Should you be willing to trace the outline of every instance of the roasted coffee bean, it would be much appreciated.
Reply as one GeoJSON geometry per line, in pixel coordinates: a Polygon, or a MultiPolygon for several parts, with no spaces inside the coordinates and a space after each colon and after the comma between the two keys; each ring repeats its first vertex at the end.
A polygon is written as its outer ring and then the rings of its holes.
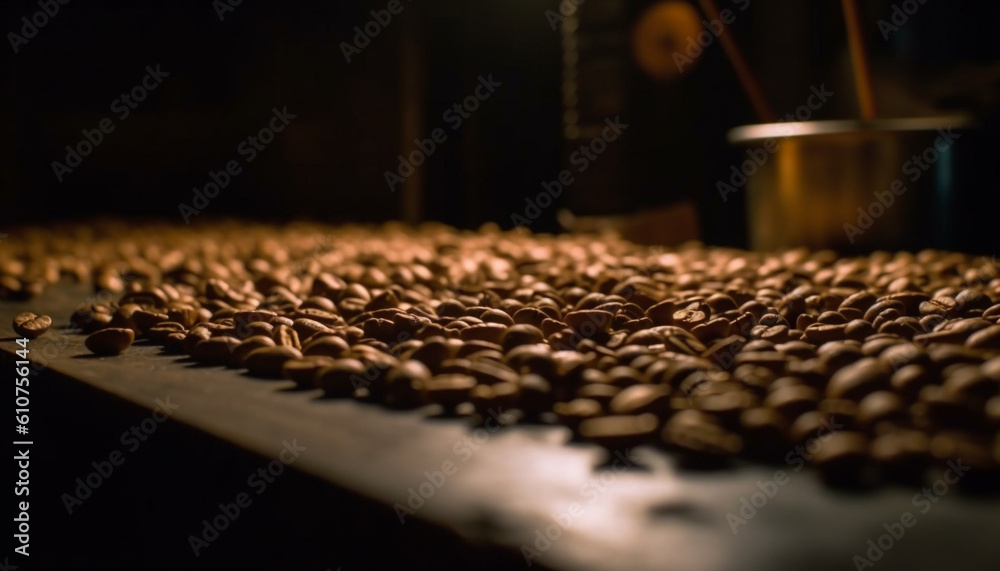
{"type": "Polygon", "coordinates": [[[954,395],[964,398],[985,401],[1000,394],[1000,382],[990,378],[983,373],[978,365],[957,365],[957,369],[950,371],[942,386],[947,391],[954,395]]]}
{"type": "Polygon", "coordinates": [[[130,329],[118,328],[108,328],[96,332],[88,336],[85,342],[86,347],[94,354],[104,356],[112,356],[121,354],[130,347],[135,338],[134,332],[130,329]]]}
{"type": "Polygon", "coordinates": [[[475,378],[469,375],[457,374],[448,374],[433,377],[424,381],[423,388],[426,400],[432,403],[439,404],[447,411],[453,411],[458,405],[468,401],[472,389],[476,384],[475,378]]]}
{"type": "MultiPolygon", "coordinates": [[[[731,429],[737,429],[740,416],[745,410],[752,408],[758,404],[758,400],[751,392],[743,390],[732,390],[724,392],[716,392],[698,396],[695,400],[695,408],[712,416],[717,419],[725,426],[731,429]]],[[[714,383],[711,388],[717,388],[724,383],[714,383]]]]}
{"type": "Polygon", "coordinates": [[[869,439],[861,433],[846,431],[831,433],[816,453],[812,455],[810,462],[820,470],[825,481],[835,486],[856,485],[862,483],[863,469],[868,461],[869,439]]]}
{"type": "Polygon", "coordinates": [[[168,336],[175,333],[185,333],[185,328],[182,324],[174,322],[162,322],[146,331],[146,336],[155,343],[159,344],[163,344],[168,336]]]}
{"type": "MultiPolygon", "coordinates": [[[[568,427],[575,433],[579,432],[578,428],[581,422],[599,417],[602,413],[602,406],[599,402],[589,399],[578,398],[568,402],[558,402],[553,406],[553,410],[560,422],[568,427]]],[[[631,413],[615,413],[618,414],[633,414],[631,413]]],[[[476,386],[477,389],[483,385],[476,386]]]]}
{"type": "MultiPolygon", "coordinates": [[[[365,388],[367,367],[361,360],[349,358],[335,359],[332,364],[322,367],[314,373],[313,378],[314,385],[323,391],[325,396],[333,398],[345,398],[353,396],[357,389],[365,388]]],[[[291,348],[280,346],[270,349],[263,349],[258,351],[275,351],[287,350],[291,348]]],[[[254,351],[247,360],[249,365],[251,358],[258,352],[254,351]]],[[[281,363],[283,368],[285,363],[281,363]]]]}
{"type": "Polygon", "coordinates": [[[273,347],[264,347],[253,350],[244,358],[244,365],[252,376],[264,378],[281,378],[283,365],[291,359],[298,359],[302,357],[301,352],[293,347],[285,345],[277,345],[273,347]]]}
{"type": "Polygon", "coordinates": [[[607,331],[612,322],[613,314],[605,311],[593,310],[578,310],[567,313],[564,317],[564,322],[575,331],[586,337],[602,332],[607,331]]]}
{"type": "Polygon", "coordinates": [[[971,348],[978,349],[984,349],[996,351],[1000,351],[1000,325],[992,325],[970,334],[966,340],[966,345],[971,348]]]}
{"type": "Polygon", "coordinates": [[[13,321],[13,327],[15,332],[22,337],[30,339],[34,339],[39,337],[49,330],[52,324],[52,319],[46,315],[39,315],[29,312],[26,312],[16,315],[13,321]]]}
{"type": "Polygon", "coordinates": [[[856,416],[857,422],[860,427],[873,433],[881,432],[880,425],[886,423],[894,427],[906,424],[909,418],[909,412],[906,403],[897,395],[889,391],[877,391],[867,395],[859,402],[856,416]]]}
{"type": "Polygon", "coordinates": [[[284,324],[282,324],[275,327],[272,335],[276,345],[282,347],[289,347],[298,351],[302,350],[298,335],[292,327],[284,324]]]}
{"type": "Polygon", "coordinates": [[[785,436],[787,429],[787,422],[782,415],[769,408],[759,407],[742,411],[740,415],[740,431],[744,440],[747,455],[754,459],[765,461],[769,461],[781,459],[788,449],[788,441],[785,436]]]}
{"type": "Polygon", "coordinates": [[[230,337],[213,337],[196,343],[191,353],[192,358],[199,363],[206,365],[219,366],[227,365],[231,360],[236,347],[241,343],[240,340],[230,337]]]}
{"type": "Polygon", "coordinates": [[[967,399],[946,390],[938,386],[931,385],[922,388],[918,396],[918,401],[910,407],[911,417],[915,426],[927,431],[951,428],[968,429],[979,429],[980,421],[976,414],[975,404],[967,399]]]}
{"type": "Polygon", "coordinates": [[[608,405],[609,410],[612,414],[621,415],[637,415],[647,413],[651,413],[662,419],[668,417],[671,411],[670,407],[671,391],[668,386],[662,385],[639,384],[624,388],[613,397],[608,405]]]}
{"type": "Polygon", "coordinates": [[[619,387],[601,382],[603,383],[585,383],[576,391],[576,397],[596,401],[609,408],[611,400],[623,390],[619,387]]]}
{"type": "Polygon", "coordinates": [[[815,388],[804,385],[782,387],[769,393],[763,402],[763,406],[774,409],[787,419],[792,420],[804,413],[815,409],[820,399],[820,393],[815,388]]]}
{"type": "Polygon", "coordinates": [[[244,340],[234,348],[229,364],[231,367],[240,368],[244,367],[246,357],[253,351],[257,349],[276,346],[273,340],[270,336],[253,336],[244,340]]]}
{"type": "Polygon", "coordinates": [[[523,345],[536,344],[544,342],[544,336],[541,330],[532,325],[526,324],[518,324],[508,327],[502,335],[500,345],[504,351],[509,351],[515,347],[523,345]]]}
{"type": "Polygon", "coordinates": [[[696,410],[685,410],[677,413],[668,420],[661,434],[662,440],[669,446],[684,455],[687,462],[711,462],[737,454],[742,450],[743,445],[741,437],[729,432],[707,414],[696,410]]]}
{"type": "Polygon", "coordinates": [[[578,430],[582,438],[610,451],[616,451],[624,453],[630,448],[637,446],[645,442],[655,434],[659,425],[657,417],[651,413],[640,415],[617,415],[586,419],[580,422],[578,430]]]}
{"type": "Polygon", "coordinates": [[[893,391],[903,399],[911,402],[915,400],[923,387],[927,386],[935,382],[935,377],[928,369],[921,365],[913,364],[901,368],[894,372],[890,380],[890,386],[893,391]]]}
{"type": "Polygon", "coordinates": [[[305,356],[328,356],[336,359],[347,356],[350,351],[350,347],[344,339],[335,335],[325,335],[327,336],[315,337],[304,346],[302,351],[305,356]]]}
{"type": "Polygon", "coordinates": [[[520,397],[519,405],[522,410],[530,416],[535,416],[549,409],[554,401],[552,389],[550,383],[540,376],[535,374],[527,374],[520,377],[517,384],[519,389],[520,397]]]}
{"type": "Polygon", "coordinates": [[[306,356],[301,359],[293,359],[285,362],[282,368],[282,377],[293,381],[301,388],[315,388],[317,374],[323,369],[327,367],[332,367],[336,361],[334,357],[319,355],[313,356],[306,356]]]}
{"type": "Polygon", "coordinates": [[[922,479],[922,473],[929,460],[929,438],[921,432],[912,430],[894,430],[880,435],[871,442],[870,449],[870,456],[889,478],[907,483],[920,483],[922,479]]]}
{"type": "Polygon", "coordinates": [[[877,360],[872,358],[864,358],[837,371],[830,380],[826,390],[827,398],[840,398],[859,401],[872,392],[889,389],[889,379],[892,371],[888,369],[877,360]]]}

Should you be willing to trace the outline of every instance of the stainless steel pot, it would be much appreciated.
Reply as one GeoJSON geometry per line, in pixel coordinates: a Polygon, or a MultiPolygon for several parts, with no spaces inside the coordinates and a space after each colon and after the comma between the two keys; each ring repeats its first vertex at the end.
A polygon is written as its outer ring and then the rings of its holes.
{"type": "Polygon", "coordinates": [[[758,250],[772,250],[802,246],[854,251],[936,248],[995,251],[998,233],[981,209],[997,207],[995,141],[976,128],[968,116],[877,120],[872,122],[845,120],[762,124],[739,127],[728,132],[729,142],[744,148],[743,162],[730,170],[729,189],[745,187],[751,248],[758,250]]]}

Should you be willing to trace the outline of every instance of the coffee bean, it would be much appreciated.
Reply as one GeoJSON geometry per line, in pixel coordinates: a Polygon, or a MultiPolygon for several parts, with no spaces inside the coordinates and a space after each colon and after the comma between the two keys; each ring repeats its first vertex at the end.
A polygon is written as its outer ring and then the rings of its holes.
{"type": "Polygon", "coordinates": [[[130,347],[134,340],[134,333],[131,329],[115,328],[108,328],[96,332],[87,337],[85,344],[88,349],[94,354],[104,356],[112,356],[121,354],[130,347]]]}
{"type": "Polygon", "coordinates": [[[236,348],[241,342],[237,339],[230,337],[214,337],[199,342],[194,345],[191,355],[194,360],[205,365],[220,366],[228,364],[232,360],[232,355],[236,348]]]}
{"type": "Polygon", "coordinates": [[[1000,351],[1000,324],[986,327],[971,334],[966,340],[966,345],[971,348],[978,349],[984,349],[1000,351]]]}
{"type": "Polygon", "coordinates": [[[875,438],[870,445],[870,454],[872,458],[889,478],[909,484],[918,484],[922,479],[922,473],[929,460],[929,440],[927,436],[919,431],[909,430],[894,430],[883,434],[875,438]]]}
{"type": "Polygon", "coordinates": [[[578,430],[582,438],[610,451],[618,451],[624,453],[627,449],[637,446],[653,436],[660,423],[654,414],[643,414],[641,415],[618,415],[595,418],[589,418],[581,421],[578,430]]]}
{"type": "Polygon", "coordinates": [[[856,418],[860,427],[872,432],[879,432],[879,426],[886,423],[896,426],[904,425],[909,420],[908,408],[905,402],[897,395],[889,391],[876,391],[865,396],[858,405],[856,418]]]}
{"type": "Polygon", "coordinates": [[[618,415],[637,415],[647,413],[651,413],[662,419],[668,417],[671,411],[670,406],[671,391],[668,386],[660,385],[638,384],[623,389],[612,398],[608,406],[610,413],[618,415]]]}
{"type": "Polygon", "coordinates": [[[815,409],[820,399],[820,393],[815,388],[803,385],[787,386],[773,391],[763,400],[763,406],[773,409],[781,414],[787,419],[794,419],[808,411],[815,409]]]}
{"type": "Polygon", "coordinates": [[[544,342],[544,336],[541,330],[532,325],[526,324],[518,324],[508,327],[502,336],[500,345],[504,351],[509,351],[515,347],[523,345],[536,344],[544,342]]]}
{"type": "Polygon", "coordinates": [[[664,426],[661,437],[665,443],[685,456],[685,462],[707,463],[712,464],[716,461],[738,453],[742,450],[743,445],[741,437],[726,430],[706,413],[694,410],[685,410],[675,414],[664,426]]]}
{"type": "MultiPolygon", "coordinates": [[[[581,422],[599,417],[602,412],[602,406],[599,402],[589,399],[578,398],[568,402],[557,402],[553,407],[553,411],[561,422],[568,427],[575,433],[579,432],[579,426],[581,422]]],[[[630,414],[628,413],[615,413],[618,414],[630,414]]]]}
{"type": "Polygon", "coordinates": [[[253,350],[244,358],[244,365],[252,376],[264,378],[281,378],[283,365],[291,359],[298,359],[303,356],[298,349],[287,345],[277,345],[273,347],[264,347],[253,350]]]}
{"type": "Polygon", "coordinates": [[[874,392],[888,389],[891,372],[882,365],[878,360],[871,358],[864,358],[837,371],[830,380],[826,390],[827,398],[842,398],[857,401],[874,392]]]}
{"type": "Polygon", "coordinates": [[[444,407],[446,411],[452,411],[460,404],[468,401],[471,389],[477,384],[475,378],[469,375],[457,374],[448,374],[433,377],[424,381],[423,386],[425,397],[428,402],[439,404],[444,407]]]}
{"type": "Polygon", "coordinates": [[[868,460],[869,439],[861,433],[845,431],[830,434],[828,438],[811,458],[810,462],[820,470],[825,481],[832,485],[839,486],[853,486],[861,483],[863,476],[863,469],[868,460]]]}
{"type": "Polygon", "coordinates": [[[244,366],[246,357],[254,350],[267,347],[274,347],[275,343],[270,336],[252,336],[244,340],[234,348],[229,362],[229,366],[237,368],[243,368],[244,366]]]}
{"type": "Polygon", "coordinates": [[[17,315],[13,321],[13,327],[15,332],[22,337],[30,339],[34,339],[39,337],[49,330],[52,324],[52,320],[49,316],[43,315],[39,315],[29,312],[25,312],[17,315]]]}
{"type": "Polygon", "coordinates": [[[292,380],[301,388],[312,388],[316,387],[316,378],[319,372],[327,367],[331,367],[336,363],[336,359],[332,357],[323,355],[316,355],[312,356],[306,356],[301,359],[294,359],[286,361],[282,368],[282,377],[288,379],[292,380]]]}

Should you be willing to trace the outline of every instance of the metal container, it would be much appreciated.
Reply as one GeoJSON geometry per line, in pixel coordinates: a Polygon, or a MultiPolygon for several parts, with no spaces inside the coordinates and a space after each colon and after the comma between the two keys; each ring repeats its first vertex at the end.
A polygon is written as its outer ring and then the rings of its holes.
{"type": "Polygon", "coordinates": [[[745,187],[751,248],[762,251],[796,247],[831,248],[844,252],[936,248],[995,253],[998,233],[989,211],[997,207],[995,140],[973,126],[971,118],[963,116],[902,119],[890,119],[868,122],[847,120],[762,124],[739,127],[728,132],[729,143],[745,148],[744,161],[730,169],[730,191],[745,187]]]}

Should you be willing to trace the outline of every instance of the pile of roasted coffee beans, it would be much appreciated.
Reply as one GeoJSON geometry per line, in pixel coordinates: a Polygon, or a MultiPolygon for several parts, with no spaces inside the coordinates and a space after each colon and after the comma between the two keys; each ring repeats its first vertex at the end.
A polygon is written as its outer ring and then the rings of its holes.
{"type": "Polygon", "coordinates": [[[668,251],[640,247],[611,236],[505,234],[490,226],[468,233],[440,226],[327,227],[301,224],[279,227],[227,223],[196,231],[163,225],[136,230],[118,225],[25,231],[22,241],[6,241],[0,255],[0,296],[28,299],[65,276],[91,282],[104,300],[84,305],[70,318],[95,354],[116,355],[141,338],[202,363],[248,370],[254,376],[287,379],[333,398],[356,398],[400,409],[436,404],[442,413],[479,415],[516,410],[523,421],[562,423],[578,438],[614,450],[645,444],[664,445],[690,465],[711,466],[742,458],[783,463],[793,454],[820,468],[830,482],[921,481],[934,467],[960,460],[979,481],[996,484],[1000,469],[1000,267],[994,260],[944,252],[876,253],[864,258],[842,258],[830,251],[765,254],[694,246],[668,251]]]}

